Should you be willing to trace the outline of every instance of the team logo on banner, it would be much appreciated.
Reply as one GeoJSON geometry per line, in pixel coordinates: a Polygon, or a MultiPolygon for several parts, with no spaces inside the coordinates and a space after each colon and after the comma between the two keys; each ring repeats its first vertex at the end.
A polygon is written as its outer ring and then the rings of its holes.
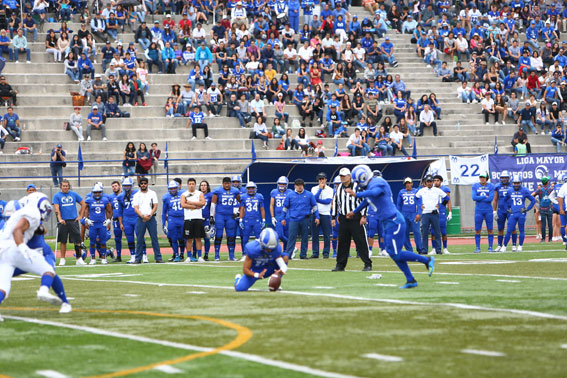
{"type": "Polygon", "coordinates": [[[532,154],[530,155],[521,157],[500,155],[490,155],[489,160],[490,171],[492,180],[498,180],[502,171],[505,170],[509,171],[511,175],[521,175],[524,185],[530,190],[535,190],[540,182],[542,177],[548,176],[553,183],[560,175],[567,172],[567,158],[562,155],[540,154],[532,154]]]}

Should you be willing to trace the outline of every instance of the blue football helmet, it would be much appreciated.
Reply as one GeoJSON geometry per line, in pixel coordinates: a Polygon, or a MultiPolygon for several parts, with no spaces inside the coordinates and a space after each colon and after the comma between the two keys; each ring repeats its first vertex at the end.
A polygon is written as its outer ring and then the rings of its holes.
{"type": "Polygon", "coordinates": [[[500,180],[503,185],[507,185],[508,184],[510,179],[510,175],[508,171],[507,170],[503,170],[500,176],[500,180]]]}
{"type": "Polygon", "coordinates": [[[352,179],[353,181],[358,183],[361,187],[366,187],[373,177],[373,173],[369,166],[365,165],[361,165],[354,167],[351,173],[352,179]]]}
{"type": "Polygon", "coordinates": [[[123,189],[127,192],[131,191],[133,186],[133,182],[132,178],[128,177],[127,177],[122,181],[122,185],[123,189]]]}
{"type": "Polygon", "coordinates": [[[516,191],[520,189],[522,186],[522,178],[520,174],[515,174],[517,175],[514,175],[512,183],[513,183],[513,187],[516,191]]]}
{"type": "Polygon", "coordinates": [[[102,197],[103,190],[102,186],[98,183],[94,185],[92,189],[92,195],[95,200],[100,200],[102,197]]]}
{"type": "Polygon", "coordinates": [[[241,188],[242,184],[242,180],[240,175],[235,175],[231,177],[232,186],[233,186],[239,189],[241,188]]]}
{"type": "Polygon", "coordinates": [[[288,178],[285,176],[280,176],[277,181],[278,190],[283,193],[286,189],[287,190],[289,182],[288,178]]]}
{"type": "Polygon", "coordinates": [[[264,228],[266,229],[262,230],[258,239],[259,242],[262,247],[263,248],[272,250],[276,248],[278,244],[278,235],[276,231],[274,229],[270,228],[264,228]]]}
{"type": "Polygon", "coordinates": [[[178,191],[179,187],[178,183],[175,181],[173,180],[169,182],[168,186],[168,190],[171,195],[176,195],[178,191]]]}
{"type": "Polygon", "coordinates": [[[257,190],[257,186],[253,181],[249,181],[246,185],[246,187],[248,195],[252,196],[256,194],[257,190]]]}
{"type": "Polygon", "coordinates": [[[558,183],[567,183],[567,174],[562,174],[559,176],[558,183]]]}
{"type": "Polygon", "coordinates": [[[204,227],[204,228],[206,235],[209,239],[213,239],[215,236],[215,231],[216,233],[215,227],[211,225],[208,225],[204,227]]]}

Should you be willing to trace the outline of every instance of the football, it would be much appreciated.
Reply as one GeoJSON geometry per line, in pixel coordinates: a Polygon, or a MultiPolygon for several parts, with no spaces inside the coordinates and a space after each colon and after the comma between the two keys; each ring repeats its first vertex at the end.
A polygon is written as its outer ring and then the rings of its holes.
{"type": "Polygon", "coordinates": [[[270,276],[268,284],[270,292],[271,291],[276,291],[280,288],[281,282],[281,276],[277,274],[274,274],[270,276]]]}

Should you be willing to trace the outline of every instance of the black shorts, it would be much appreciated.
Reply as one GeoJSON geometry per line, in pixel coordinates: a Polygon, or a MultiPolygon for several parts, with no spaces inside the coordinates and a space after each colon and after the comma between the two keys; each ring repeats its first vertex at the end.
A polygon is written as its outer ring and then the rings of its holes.
{"type": "Polygon", "coordinates": [[[184,239],[189,239],[204,238],[205,236],[204,223],[202,219],[194,219],[190,220],[185,220],[183,228],[183,235],[184,239]]]}
{"type": "Polygon", "coordinates": [[[65,224],[58,224],[58,232],[57,236],[58,242],[65,243],[69,242],[75,244],[79,244],[81,243],[79,222],[75,220],[65,220],[65,224]]]}

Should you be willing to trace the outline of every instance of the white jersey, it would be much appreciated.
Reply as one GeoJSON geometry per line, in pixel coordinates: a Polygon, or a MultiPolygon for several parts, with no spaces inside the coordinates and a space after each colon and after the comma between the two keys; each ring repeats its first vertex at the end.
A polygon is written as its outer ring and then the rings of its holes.
{"type": "Polygon", "coordinates": [[[11,247],[15,246],[15,242],[13,238],[13,232],[16,226],[23,217],[29,222],[29,228],[24,233],[24,243],[26,243],[32,239],[36,230],[41,223],[41,217],[38,207],[26,206],[13,214],[6,223],[0,235],[0,252],[11,247]]]}
{"type": "MultiPolygon", "coordinates": [[[[202,209],[189,209],[185,208],[184,211],[184,220],[199,219],[203,219],[202,213],[202,209]]],[[[193,193],[186,191],[181,195],[184,196],[188,202],[199,202],[201,194],[203,193],[196,189],[193,193]]]]}

